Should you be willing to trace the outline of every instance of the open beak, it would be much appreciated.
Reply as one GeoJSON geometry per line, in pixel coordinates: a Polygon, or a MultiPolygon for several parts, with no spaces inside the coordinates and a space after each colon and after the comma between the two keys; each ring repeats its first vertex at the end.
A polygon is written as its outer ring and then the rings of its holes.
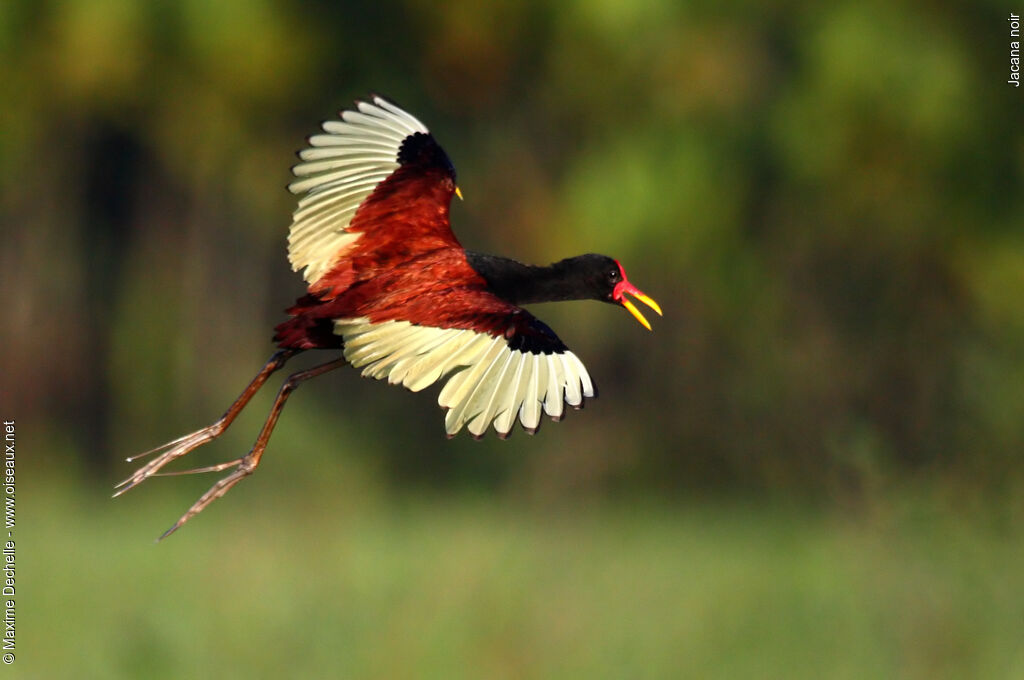
{"type": "Polygon", "coordinates": [[[461,191],[458,186],[456,186],[454,191],[455,195],[461,200],[464,200],[461,191]]]}
{"type": "Polygon", "coordinates": [[[637,300],[642,302],[652,309],[661,317],[663,312],[657,302],[634,286],[626,280],[622,280],[615,287],[613,291],[613,299],[621,304],[645,327],[649,330],[652,330],[651,325],[631,300],[624,296],[627,294],[632,296],[637,300]]]}

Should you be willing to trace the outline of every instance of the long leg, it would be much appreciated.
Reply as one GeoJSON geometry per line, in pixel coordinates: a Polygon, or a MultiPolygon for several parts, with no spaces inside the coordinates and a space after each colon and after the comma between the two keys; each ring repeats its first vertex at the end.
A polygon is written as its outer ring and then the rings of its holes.
{"type": "Polygon", "coordinates": [[[213,424],[167,443],[159,447],[126,459],[130,462],[151,454],[160,453],[157,457],[137,470],[134,474],[117,485],[114,497],[118,496],[158,473],[159,470],[172,461],[215,439],[222,434],[272,374],[284,366],[289,359],[302,350],[285,349],[275,353],[225,413],[213,424]]]}
{"type": "Polygon", "coordinates": [[[224,495],[243,478],[251,474],[259,464],[272,432],[288,397],[302,382],[343,366],[347,361],[343,358],[337,359],[291,375],[286,380],[281,387],[269,414],[250,452],[236,461],[194,470],[198,472],[220,470],[235,466],[231,473],[217,482],[186,511],[170,529],[160,536],[159,541],[167,537],[217,499],[224,495]]]}

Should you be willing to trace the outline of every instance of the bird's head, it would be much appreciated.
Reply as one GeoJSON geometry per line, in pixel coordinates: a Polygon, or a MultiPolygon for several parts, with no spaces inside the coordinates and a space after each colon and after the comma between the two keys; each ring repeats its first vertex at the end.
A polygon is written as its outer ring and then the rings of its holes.
{"type": "Polygon", "coordinates": [[[626,297],[627,294],[651,308],[660,316],[663,312],[657,302],[630,283],[622,266],[618,261],[608,256],[596,254],[587,254],[565,260],[558,264],[570,271],[572,276],[581,288],[581,296],[623,306],[647,329],[651,330],[650,324],[630,299],[626,297]]]}

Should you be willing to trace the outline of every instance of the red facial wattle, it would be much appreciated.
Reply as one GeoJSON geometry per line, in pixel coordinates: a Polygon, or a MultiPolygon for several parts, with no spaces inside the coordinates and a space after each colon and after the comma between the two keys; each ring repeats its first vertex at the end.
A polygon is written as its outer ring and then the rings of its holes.
{"type": "Polygon", "coordinates": [[[641,291],[628,281],[625,272],[620,263],[616,260],[621,276],[622,280],[613,287],[612,299],[621,304],[644,326],[649,330],[652,330],[651,325],[632,302],[632,301],[625,297],[627,293],[648,306],[652,309],[661,317],[662,311],[657,302],[641,291]]]}

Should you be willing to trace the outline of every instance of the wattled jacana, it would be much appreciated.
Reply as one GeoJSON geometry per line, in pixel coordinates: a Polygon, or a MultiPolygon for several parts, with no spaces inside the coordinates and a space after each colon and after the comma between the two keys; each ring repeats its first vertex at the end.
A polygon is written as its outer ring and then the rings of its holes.
{"type": "Polygon", "coordinates": [[[286,311],[291,317],[277,326],[274,339],[280,348],[216,423],[127,460],[160,454],[119,485],[115,497],[153,476],[221,471],[233,467],[160,538],[170,534],[256,469],[288,395],[302,382],[347,364],[362,369],[362,374],[417,391],[446,378],[437,402],[446,409],[445,426],[449,438],[465,426],[474,437],[481,437],[490,425],[504,439],[518,420],[531,435],[539,428],[542,411],[556,421],[562,417],[565,404],[576,407],[597,394],[585,367],[548,326],[517,305],[550,301],[592,299],[621,304],[647,329],[650,325],[626,294],[662,313],[657,303],[631,284],[617,260],[597,254],[580,255],[545,267],[525,265],[509,259],[464,251],[449,227],[449,207],[453,194],[461,197],[452,163],[421,121],[378,95],[322,125],[323,132],[312,136],[293,171],[297,179],[288,188],[300,197],[288,238],[288,258],[294,270],[303,269],[309,291],[286,311]],[[341,350],[343,356],[286,378],[250,453],[234,461],[178,472],[160,472],[165,465],[221,435],[267,379],[297,353],[312,349],[341,350]]]}

